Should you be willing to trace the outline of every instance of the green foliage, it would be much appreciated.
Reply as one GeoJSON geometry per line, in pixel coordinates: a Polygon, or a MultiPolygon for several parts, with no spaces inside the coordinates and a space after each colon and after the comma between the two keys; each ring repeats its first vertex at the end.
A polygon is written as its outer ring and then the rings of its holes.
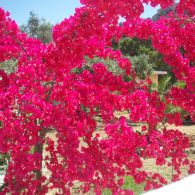
{"type": "Polygon", "coordinates": [[[131,39],[127,37],[122,38],[119,42],[118,49],[124,54],[122,55],[134,56],[139,54],[140,41],[137,39],[131,39]]]}
{"type": "Polygon", "coordinates": [[[7,169],[9,157],[8,154],[0,154],[0,171],[4,171],[3,172],[7,169]]]}
{"type": "Polygon", "coordinates": [[[22,31],[26,33],[31,37],[40,39],[43,43],[49,43],[52,39],[52,25],[50,23],[45,21],[45,19],[39,19],[37,15],[32,11],[31,10],[30,15],[27,25],[23,25],[20,27],[21,31],[22,31]]]}
{"type": "Polygon", "coordinates": [[[186,83],[183,81],[179,81],[175,82],[174,86],[179,88],[184,89],[186,87],[186,83]]]}
{"type": "MultiPolygon", "coordinates": [[[[158,90],[160,97],[161,101],[164,101],[165,100],[165,96],[169,89],[172,84],[170,81],[171,81],[171,76],[167,75],[165,76],[163,76],[165,77],[161,79],[158,85],[158,90]]],[[[176,107],[171,107],[168,105],[166,109],[166,112],[169,113],[176,112],[172,110],[176,109],[174,108],[176,107]]],[[[177,113],[177,110],[176,111],[177,113]]]]}
{"type": "MultiPolygon", "coordinates": [[[[124,185],[123,183],[122,189],[127,190],[132,190],[134,193],[134,195],[139,195],[144,192],[144,190],[145,184],[143,183],[139,184],[139,185],[135,183],[134,179],[132,178],[134,177],[129,176],[125,176],[124,181],[124,185]]],[[[102,195],[112,195],[112,193],[110,189],[107,188],[103,190],[102,195]]]]}
{"type": "Polygon", "coordinates": [[[136,71],[136,75],[141,79],[147,79],[145,78],[153,72],[153,68],[151,63],[149,61],[149,56],[145,54],[139,54],[141,55],[131,57],[131,56],[128,57],[130,60],[132,64],[133,69],[136,71]]]}
{"type": "Polygon", "coordinates": [[[139,185],[135,183],[134,179],[132,178],[134,177],[129,176],[125,176],[125,179],[123,187],[124,190],[128,190],[128,189],[133,191],[134,193],[134,195],[139,195],[144,192],[144,190],[145,184],[143,183],[139,184],[139,185]]]}
{"type": "MultiPolygon", "coordinates": [[[[183,119],[184,117],[184,115],[189,115],[186,111],[181,108],[181,107],[170,104],[169,103],[166,107],[165,113],[170,114],[180,113],[182,117],[183,119]]],[[[179,81],[175,82],[173,86],[176,87],[183,89],[186,87],[186,83],[183,81],[179,81]]],[[[166,81],[166,77],[165,76],[164,83],[163,85],[166,87],[164,87],[165,89],[164,91],[166,91],[168,84],[165,84],[168,82],[168,78],[170,80],[168,76],[166,81]]],[[[162,87],[162,92],[163,90],[163,86],[162,87]]],[[[162,82],[163,84],[163,81],[162,82]]]]}
{"type": "Polygon", "coordinates": [[[122,37],[124,38],[121,38],[118,44],[118,49],[124,54],[122,55],[129,56],[136,56],[142,54],[147,54],[147,55],[152,51],[154,51],[151,44],[151,40],[140,40],[136,38],[122,37]]]}
{"type": "Polygon", "coordinates": [[[112,191],[109,189],[107,188],[103,190],[102,195],[112,195],[112,191]]]}
{"type": "Polygon", "coordinates": [[[167,75],[165,76],[159,81],[158,86],[158,92],[162,94],[162,95],[165,94],[166,94],[166,93],[170,87],[171,85],[170,80],[171,82],[171,76],[167,75]]]}
{"type": "Polygon", "coordinates": [[[154,70],[171,71],[171,68],[164,63],[162,55],[160,53],[153,49],[152,45],[151,40],[139,40],[135,38],[132,39],[127,37],[124,37],[119,41],[118,48],[125,56],[137,56],[143,54],[147,55],[148,56],[148,60],[154,70]]]}
{"type": "Polygon", "coordinates": [[[124,73],[124,71],[119,67],[117,62],[113,60],[106,58],[108,59],[104,59],[97,57],[93,57],[95,58],[91,59],[87,57],[86,56],[86,61],[84,65],[83,64],[82,68],[75,68],[73,71],[74,73],[79,74],[84,70],[87,70],[93,72],[93,67],[92,69],[93,64],[98,63],[102,63],[106,66],[109,71],[116,75],[120,75],[124,73]]]}
{"type": "MultiPolygon", "coordinates": [[[[164,101],[166,93],[169,91],[170,87],[175,86],[180,88],[184,88],[185,86],[185,82],[181,81],[178,81],[173,85],[171,81],[172,77],[168,75],[164,76],[160,81],[158,87],[158,91],[160,95],[161,101],[164,101]]],[[[186,113],[182,108],[171,104],[167,104],[165,112],[166,114],[170,114],[181,113],[179,114],[184,115],[186,113]]]]}
{"type": "Polygon", "coordinates": [[[3,61],[5,62],[0,62],[0,69],[3,70],[8,74],[10,74],[16,71],[17,69],[17,60],[11,59],[12,60],[3,61]]]}
{"type": "MultiPolygon", "coordinates": [[[[147,75],[151,74],[153,70],[157,70],[166,71],[172,76],[171,67],[164,63],[163,58],[163,57],[158,51],[154,50],[153,46],[152,45],[151,40],[139,40],[136,38],[132,39],[128,37],[124,37],[119,41],[118,46],[116,46],[116,42],[113,41],[113,45],[114,49],[118,49],[122,52],[124,56],[128,57],[131,61],[136,72],[139,78],[144,79],[145,79],[147,75]],[[143,65],[140,64],[143,63],[143,65]]],[[[174,76],[171,81],[173,84],[174,80],[174,76]]]]}
{"type": "Polygon", "coordinates": [[[182,113],[183,111],[180,107],[172,105],[173,104],[168,104],[166,108],[165,113],[170,114],[178,113],[182,113]]]}

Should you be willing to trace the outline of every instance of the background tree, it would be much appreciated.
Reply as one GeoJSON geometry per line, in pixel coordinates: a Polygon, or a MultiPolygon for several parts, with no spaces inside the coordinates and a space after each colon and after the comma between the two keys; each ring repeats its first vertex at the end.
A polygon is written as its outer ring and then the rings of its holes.
{"type": "Polygon", "coordinates": [[[132,63],[132,66],[133,68],[136,72],[137,77],[141,79],[146,79],[146,77],[152,73],[154,71],[153,66],[150,62],[149,60],[149,56],[145,54],[139,54],[141,55],[131,56],[128,57],[132,63]]]}
{"type": "MultiPolygon", "coordinates": [[[[52,25],[44,19],[40,19],[32,10],[30,13],[30,16],[28,20],[27,25],[24,25],[20,26],[21,31],[25,32],[26,33],[31,37],[36,38],[40,40],[44,43],[49,43],[52,39],[52,25]]],[[[0,62],[0,70],[3,70],[8,74],[15,72],[17,68],[17,60],[13,59],[11,59],[4,62],[0,62]]]]}
{"type": "Polygon", "coordinates": [[[129,58],[132,63],[133,67],[136,72],[138,77],[141,79],[145,79],[147,75],[151,74],[154,70],[156,70],[167,71],[171,78],[170,82],[174,83],[175,79],[175,78],[171,70],[172,68],[166,64],[163,60],[163,56],[157,51],[153,48],[150,38],[149,40],[140,40],[136,38],[131,38],[123,36],[125,37],[121,38],[119,42],[117,43],[113,41],[113,45],[114,49],[119,49],[122,53],[122,54],[128,58],[129,58]]]}
{"type": "Polygon", "coordinates": [[[177,5],[177,3],[175,3],[175,4],[164,9],[160,8],[162,9],[157,10],[157,12],[153,17],[152,15],[152,20],[155,21],[159,20],[161,16],[165,16],[166,17],[169,13],[174,12],[177,5]]]}
{"type": "Polygon", "coordinates": [[[25,32],[26,33],[31,37],[40,39],[43,43],[49,43],[52,39],[52,24],[51,24],[44,19],[40,19],[32,10],[30,13],[30,16],[28,20],[27,25],[23,25],[20,27],[21,31],[25,32]]]}

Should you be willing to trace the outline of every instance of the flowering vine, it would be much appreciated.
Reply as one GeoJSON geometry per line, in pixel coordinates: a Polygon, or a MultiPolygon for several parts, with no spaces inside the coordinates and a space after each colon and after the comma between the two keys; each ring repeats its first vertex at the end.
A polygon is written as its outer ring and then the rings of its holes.
{"type": "Polygon", "coordinates": [[[96,194],[100,194],[103,188],[110,188],[114,194],[133,194],[133,192],[122,190],[124,176],[129,175],[133,177],[136,183],[145,182],[145,190],[160,187],[168,182],[158,173],[152,174],[143,169],[143,159],[154,158],[157,165],[173,166],[175,173],[173,180],[179,179],[181,165],[189,165],[189,173],[194,173],[194,164],[188,160],[185,150],[189,147],[189,141],[187,137],[177,130],[163,128],[159,129],[157,124],[164,123],[165,119],[174,124],[180,124],[180,115],[167,113],[166,108],[168,104],[180,107],[189,113],[194,120],[195,114],[195,67],[190,65],[194,61],[195,39],[194,35],[195,23],[194,1],[180,1],[177,6],[177,15],[171,14],[166,18],[162,18],[155,22],[148,19],[141,19],[140,16],[144,9],[142,3],[149,3],[153,6],[159,5],[164,8],[173,4],[173,0],[130,1],[132,0],[81,0],[83,7],[76,9],[76,13],[68,19],[64,20],[53,28],[53,41],[46,45],[35,39],[30,38],[25,34],[21,32],[16,24],[3,9],[0,9],[0,62],[12,59],[17,60],[18,64],[17,71],[9,75],[0,70],[0,119],[1,123],[0,146],[0,152],[9,154],[10,158],[4,181],[4,187],[1,193],[26,194],[45,194],[52,189],[60,189],[62,194],[69,194],[76,181],[80,182],[79,190],[86,192],[93,188],[96,194]],[[151,39],[154,48],[162,54],[166,63],[173,67],[173,71],[178,80],[185,82],[185,88],[173,87],[165,95],[163,102],[158,91],[150,91],[151,82],[138,81],[129,60],[122,55],[120,51],[111,49],[112,39],[119,40],[123,35],[143,39],[151,39]],[[120,75],[113,74],[102,61],[86,67],[87,61],[96,57],[103,59],[110,59],[116,62],[122,71],[120,75]],[[129,124],[129,120],[133,122],[143,122],[142,131],[137,131],[129,124]],[[116,112],[123,112],[128,111],[128,116],[117,117],[116,112]],[[56,141],[46,135],[53,130],[56,136],[56,141]],[[119,17],[124,17],[125,21],[121,27],[118,23],[119,17]],[[43,164],[48,172],[46,176],[43,172],[43,164]],[[180,52],[182,47],[184,54],[180,52]]]}

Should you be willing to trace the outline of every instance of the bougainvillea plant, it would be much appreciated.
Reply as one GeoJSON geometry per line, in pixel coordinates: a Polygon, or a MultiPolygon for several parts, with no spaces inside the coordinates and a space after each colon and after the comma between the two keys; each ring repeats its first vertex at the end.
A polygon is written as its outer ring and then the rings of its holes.
{"type": "Polygon", "coordinates": [[[114,194],[133,194],[133,192],[122,190],[124,176],[132,176],[137,184],[144,182],[146,190],[162,186],[167,182],[162,175],[155,173],[150,173],[143,169],[143,161],[148,158],[155,159],[157,165],[172,166],[174,170],[173,180],[179,179],[181,166],[188,165],[190,174],[194,172],[194,163],[188,160],[185,150],[189,147],[189,139],[178,130],[166,128],[162,125],[166,122],[177,125],[181,124],[180,113],[166,113],[167,105],[172,105],[180,108],[188,112],[193,120],[195,119],[195,69],[193,65],[195,60],[195,5],[194,0],[182,0],[177,4],[176,11],[172,14],[155,22],[149,19],[141,19],[140,16],[144,10],[143,3],[164,8],[173,4],[174,0],[81,0],[83,6],[75,11],[74,15],[58,24],[53,29],[53,41],[49,44],[43,44],[38,40],[30,38],[19,30],[17,25],[4,10],[0,8],[0,63],[9,60],[17,61],[17,71],[8,75],[1,69],[0,74],[0,152],[8,154],[10,158],[1,193],[22,194],[44,194],[53,189],[60,189],[59,194],[69,194],[77,182],[80,192],[87,192],[92,189],[97,194],[101,194],[103,188],[110,188],[114,194]],[[164,94],[163,102],[157,90],[151,90],[151,80],[138,81],[129,60],[122,55],[120,51],[111,49],[112,40],[118,41],[124,35],[131,38],[135,37],[144,40],[151,39],[154,48],[164,56],[164,61],[171,66],[177,79],[185,83],[185,89],[174,86],[164,94]],[[121,74],[115,74],[102,62],[107,59],[114,61],[121,70],[121,74]],[[135,131],[128,121],[143,123],[141,131],[135,131]],[[98,58],[103,61],[86,66],[89,59],[98,58]],[[126,19],[123,25],[119,25],[119,17],[126,19]],[[55,139],[47,136],[50,131],[54,132],[55,139]],[[122,113],[120,117],[116,117],[116,112],[122,113]],[[128,117],[122,114],[128,110],[128,117]],[[158,128],[160,123],[164,128],[158,128]],[[45,169],[48,174],[43,174],[45,169]]]}

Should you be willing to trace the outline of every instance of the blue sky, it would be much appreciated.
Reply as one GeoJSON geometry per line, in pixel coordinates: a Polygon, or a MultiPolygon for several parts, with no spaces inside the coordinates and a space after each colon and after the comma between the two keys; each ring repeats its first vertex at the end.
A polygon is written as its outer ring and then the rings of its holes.
{"type": "MultiPolygon", "coordinates": [[[[0,0],[0,7],[4,8],[5,10],[10,12],[11,16],[11,18],[15,20],[18,25],[26,24],[29,17],[29,13],[30,11],[34,11],[39,17],[40,18],[44,18],[49,22],[53,24],[55,24],[61,21],[65,18],[69,17],[69,16],[74,14],[74,9],[77,7],[81,6],[81,5],[78,0],[0,0]]],[[[149,6],[145,6],[145,11],[143,15],[144,18],[150,17],[156,13],[157,8],[152,8],[149,6]]]]}

